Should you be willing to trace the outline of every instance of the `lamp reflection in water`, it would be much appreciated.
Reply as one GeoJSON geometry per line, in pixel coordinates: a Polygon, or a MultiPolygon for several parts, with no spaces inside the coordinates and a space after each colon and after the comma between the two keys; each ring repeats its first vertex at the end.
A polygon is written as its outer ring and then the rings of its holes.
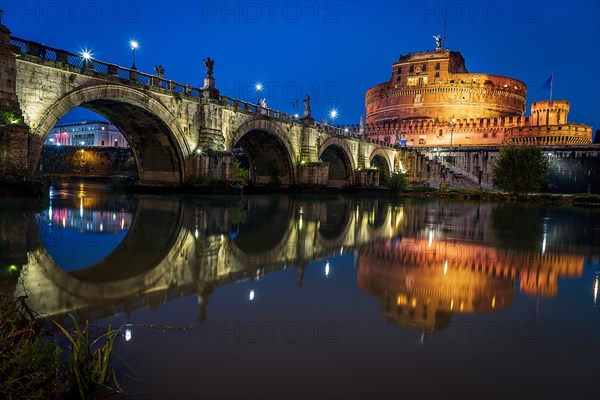
{"type": "Polygon", "coordinates": [[[597,306],[598,293],[599,285],[600,274],[598,273],[597,273],[595,278],[593,294],[594,302],[594,306],[597,306]]]}
{"type": "Polygon", "coordinates": [[[330,265],[329,261],[327,261],[325,267],[325,275],[327,278],[330,272],[330,265]]]}

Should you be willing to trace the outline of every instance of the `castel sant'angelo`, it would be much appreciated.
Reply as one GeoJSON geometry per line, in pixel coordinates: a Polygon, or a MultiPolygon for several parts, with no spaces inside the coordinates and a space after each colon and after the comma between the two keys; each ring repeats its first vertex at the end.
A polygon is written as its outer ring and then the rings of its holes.
{"type": "Polygon", "coordinates": [[[390,80],[373,87],[366,92],[366,119],[365,134],[371,138],[405,146],[479,146],[520,145],[583,145],[592,143],[592,127],[567,121],[570,105],[567,100],[540,101],[531,103],[531,116],[525,116],[527,87],[522,81],[508,77],[479,73],[468,73],[461,53],[442,48],[442,41],[437,37],[437,49],[431,51],[402,55],[392,66],[392,75],[390,80]]]}

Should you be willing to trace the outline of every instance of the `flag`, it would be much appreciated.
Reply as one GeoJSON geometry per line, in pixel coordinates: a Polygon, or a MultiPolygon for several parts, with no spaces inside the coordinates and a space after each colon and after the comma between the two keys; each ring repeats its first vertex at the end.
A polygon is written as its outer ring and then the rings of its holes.
{"type": "Polygon", "coordinates": [[[298,100],[296,100],[293,104],[293,108],[296,109],[298,108],[298,100]]]}
{"type": "Polygon", "coordinates": [[[550,89],[552,87],[553,83],[553,73],[545,82],[543,86],[544,89],[550,89]]]}

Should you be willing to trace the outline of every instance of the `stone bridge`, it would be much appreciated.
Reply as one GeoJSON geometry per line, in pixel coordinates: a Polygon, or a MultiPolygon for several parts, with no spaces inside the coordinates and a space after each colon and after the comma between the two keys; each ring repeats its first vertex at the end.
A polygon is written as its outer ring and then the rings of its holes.
{"type": "Polygon", "coordinates": [[[3,115],[0,154],[0,176],[22,175],[37,172],[43,142],[58,120],[75,107],[82,107],[100,114],[119,128],[131,146],[138,169],[140,182],[150,184],[178,184],[190,179],[210,177],[222,180],[230,180],[232,167],[232,151],[236,145],[244,149],[249,161],[251,182],[256,185],[265,185],[274,182],[284,187],[293,185],[376,186],[398,168],[397,151],[388,143],[367,139],[362,135],[315,122],[308,108],[301,118],[221,95],[215,87],[212,73],[204,79],[204,87],[198,88],[137,71],[10,36],[10,31],[0,23],[0,104],[3,115]]]}

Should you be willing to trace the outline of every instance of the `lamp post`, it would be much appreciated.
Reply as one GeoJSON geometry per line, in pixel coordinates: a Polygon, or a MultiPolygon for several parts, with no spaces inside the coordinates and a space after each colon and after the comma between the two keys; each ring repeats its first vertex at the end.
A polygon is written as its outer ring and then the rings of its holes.
{"type": "Polygon", "coordinates": [[[263,87],[262,83],[256,83],[255,85],[255,89],[257,92],[257,105],[260,104],[260,94],[263,88],[263,87]]]}
{"type": "Polygon", "coordinates": [[[132,70],[136,70],[137,69],[136,66],[135,56],[136,50],[139,46],[139,43],[135,40],[130,41],[130,43],[133,54],[133,59],[132,70]]]}
{"type": "Polygon", "coordinates": [[[450,146],[452,149],[453,143],[453,131],[456,119],[454,118],[453,117],[450,123],[451,138],[450,142],[450,146]]]}

